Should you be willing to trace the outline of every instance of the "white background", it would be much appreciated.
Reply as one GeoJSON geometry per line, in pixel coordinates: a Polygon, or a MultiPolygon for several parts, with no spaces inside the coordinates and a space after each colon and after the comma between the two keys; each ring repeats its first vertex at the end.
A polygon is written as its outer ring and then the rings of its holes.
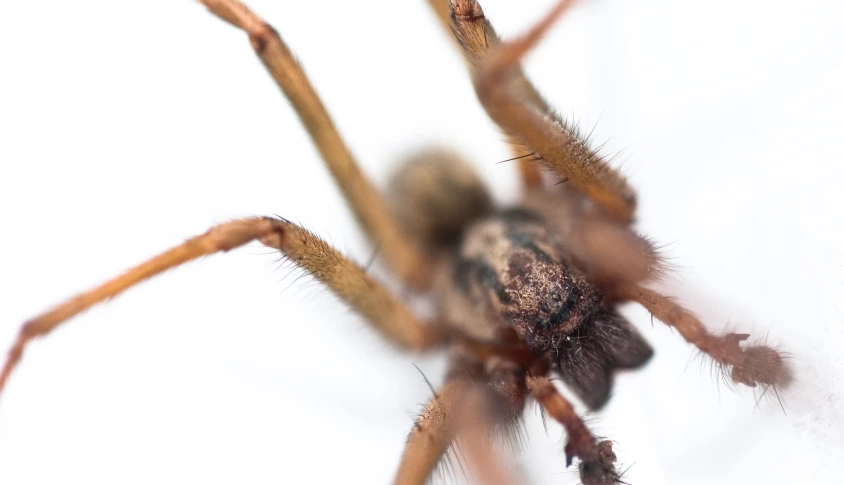
{"type": "MultiPolygon", "coordinates": [[[[835,1],[754,1],[584,0],[529,59],[527,71],[560,111],[609,140],[605,153],[622,151],[623,169],[641,193],[640,229],[667,247],[678,272],[669,287],[716,330],[728,323],[779,343],[793,355],[799,381],[783,398],[787,415],[767,397],[756,408],[751,391],[727,391],[693,361],[691,347],[635,306],[624,309],[658,349],[645,371],[619,377],[611,405],[589,421],[597,433],[614,438],[632,484],[834,483],[844,462],[844,309],[844,216],[842,7],[835,1]]],[[[36,1],[3,3],[0,25],[0,343],[6,348],[25,319],[216,223],[247,215],[279,214],[305,224],[361,263],[370,258],[370,249],[292,111],[255,58],[244,36],[189,1],[36,1]]],[[[278,257],[257,245],[187,265],[89,312],[30,348],[0,401],[0,483],[7,485],[61,483],[113,484],[184,483],[389,483],[414,416],[430,393],[413,362],[437,385],[444,369],[440,358],[408,358],[386,348],[361,321],[319,285],[277,265],[278,257]]],[[[503,203],[518,200],[515,164],[494,164],[509,154],[476,101],[460,59],[422,0],[312,1],[254,0],[249,4],[278,28],[300,59],[368,175],[380,185],[397,157],[434,142],[454,146],[471,158],[503,203]]],[[[577,483],[575,472],[565,469],[560,428],[544,431],[532,406],[523,463],[531,484],[577,483]]],[[[502,34],[513,35],[547,10],[552,1],[486,0],[482,6],[502,34]]]]}

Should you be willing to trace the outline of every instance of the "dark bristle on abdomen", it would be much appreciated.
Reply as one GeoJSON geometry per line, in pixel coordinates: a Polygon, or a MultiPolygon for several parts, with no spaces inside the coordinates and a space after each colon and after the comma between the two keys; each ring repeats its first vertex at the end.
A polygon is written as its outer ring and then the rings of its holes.
{"type": "Polygon", "coordinates": [[[633,368],[644,364],[652,356],[652,349],[632,325],[613,309],[604,304],[602,292],[573,263],[562,236],[537,213],[521,208],[512,208],[495,212],[469,226],[453,253],[447,290],[450,294],[443,309],[444,316],[453,325],[479,338],[488,338],[495,333],[495,328],[511,327],[535,355],[546,360],[559,371],[564,381],[593,409],[603,406],[609,398],[615,369],[633,368]]]}

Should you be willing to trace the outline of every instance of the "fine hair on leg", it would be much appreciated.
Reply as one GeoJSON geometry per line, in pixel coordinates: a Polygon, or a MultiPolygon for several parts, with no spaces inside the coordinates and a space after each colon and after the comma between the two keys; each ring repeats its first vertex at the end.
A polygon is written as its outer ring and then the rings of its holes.
{"type": "Polygon", "coordinates": [[[208,9],[222,19],[246,32],[255,52],[294,108],[351,208],[358,221],[373,243],[377,245],[385,261],[398,277],[416,289],[425,289],[429,284],[431,274],[424,250],[400,227],[379,192],[361,171],[354,157],[337,130],[332,120],[301,66],[277,31],[237,0],[200,0],[208,9]]]}
{"type": "MultiPolygon", "coordinates": [[[[525,82],[514,82],[513,79],[524,79],[520,69],[520,61],[537,43],[559,17],[573,4],[573,0],[562,0],[542,19],[524,34],[508,42],[502,42],[489,49],[477,62],[477,67],[472,71],[477,96],[492,120],[534,154],[538,162],[556,173],[573,187],[592,200],[614,219],[624,223],[632,221],[636,203],[635,193],[626,180],[599,155],[587,145],[584,139],[573,128],[541,106],[525,82]]],[[[484,14],[475,0],[453,0],[452,5],[455,30],[469,31],[469,26],[476,25],[472,20],[484,14]]]]}
{"type": "Polygon", "coordinates": [[[527,381],[527,387],[532,396],[551,417],[563,425],[567,434],[567,442],[565,448],[567,466],[571,465],[574,457],[580,458],[579,470],[580,478],[583,485],[611,485],[619,483],[620,477],[615,465],[616,456],[612,450],[612,442],[607,440],[599,442],[586,426],[582,419],[575,412],[573,407],[557,390],[548,378],[528,376],[527,381]]]}
{"type": "Polygon", "coordinates": [[[772,387],[776,390],[787,387],[793,380],[793,375],[786,355],[780,351],[762,343],[754,342],[741,346],[742,342],[748,339],[749,335],[730,332],[722,335],[713,335],[694,314],[680,305],[670,298],[648,288],[637,285],[627,285],[621,287],[619,294],[622,298],[639,303],[660,321],[678,330],[680,334],[686,341],[695,346],[704,354],[712,358],[726,379],[736,384],[743,384],[753,388],[760,384],[763,388],[772,387]]]}
{"type": "Polygon", "coordinates": [[[480,483],[487,485],[511,485],[519,482],[513,475],[512,466],[503,454],[496,452],[494,437],[497,425],[493,399],[496,397],[481,384],[476,384],[471,387],[457,412],[459,427],[455,442],[459,446],[461,454],[466,458],[470,470],[480,483]]]}
{"type": "Polygon", "coordinates": [[[464,376],[451,375],[429,402],[415,423],[409,434],[393,485],[422,485],[427,483],[442,458],[452,444],[456,431],[455,412],[466,398],[467,384],[472,381],[464,376]]]}
{"type": "MultiPolygon", "coordinates": [[[[440,4],[448,4],[448,17],[441,22],[449,30],[457,44],[469,69],[471,77],[475,78],[480,62],[490,49],[500,44],[501,40],[477,3],[476,2],[470,11],[469,6],[456,6],[459,10],[452,15],[450,9],[456,7],[450,0],[439,0],[437,7],[439,14],[440,4]]],[[[514,157],[507,161],[517,161],[520,174],[525,188],[539,188],[542,184],[542,177],[537,162],[538,158],[532,149],[511,133],[507,133],[507,140],[514,157]]],[[[525,75],[521,68],[517,67],[513,71],[509,80],[511,88],[524,99],[532,103],[536,109],[546,113],[553,113],[552,109],[525,75]]]]}
{"type": "Polygon", "coordinates": [[[315,235],[287,220],[270,218],[247,218],[221,224],[158,255],[97,287],[76,296],[25,323],[8,353],[7,359],[0,375],[0,394],[12,372],[21,359],[26,346],[33,338],[44,336],[68,320],[94,305],[112,298],[142,281],[197,258],[219,252],[226,252],[255,240],[280,251],[294,263],[312,275],[364,317],[388,341],[406,350],[422,351],[441,343],[441,334],[432,326],[425,325],[418,321],[407,308],[361,268],[315,235]]]}

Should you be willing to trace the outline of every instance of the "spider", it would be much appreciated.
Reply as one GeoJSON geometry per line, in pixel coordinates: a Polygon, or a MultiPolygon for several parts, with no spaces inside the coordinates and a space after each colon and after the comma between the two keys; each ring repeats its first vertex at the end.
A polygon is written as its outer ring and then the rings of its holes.
{"type": "MultiPolygon", "coordinates": [[[[382,253],[383,255],[383,251],[388,247],[390,246],[384,244],[383,242],[382,244],[382,253]]],[[[539,373],[534,373],[537,374],[539,373]]]]}

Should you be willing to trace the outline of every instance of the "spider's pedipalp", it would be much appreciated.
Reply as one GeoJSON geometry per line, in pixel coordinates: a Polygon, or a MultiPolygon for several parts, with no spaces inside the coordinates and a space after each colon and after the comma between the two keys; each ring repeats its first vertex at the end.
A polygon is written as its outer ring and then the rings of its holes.
{"type": "Polygon", "coordinates": [[[407,235],[397,222],[378,191],[361,171],[354,157],[337,130],[327,111],[301,66],[277,31],[237,0],[199,0],[214,14],[246,32],[256,53],[270,74],[293,106],[328,168],[351,207],[358,221],[371,240],[378,245],[385,260],[401,279],[416,288],[426,288],[430,281],[430,270],[425,253],[413,238],[407,235]]]}
{"type": "Polygon", "coordinates": [[[785,388],[793,381],[793,374],[785,354],[770,346],[758,343],[742,346],[741,343],[747,339],[750,335],[731,332],[720,336],[710,333],[702,323],[694,314],[671,299],[653,290],[637,285],[627,285],[621,287],[619,296],[627,300],[638,302],[654,316],[664,323],[677,329],[686,341],[696,346],[700,351],[714,360],[719,368],[733,383],[755,387],[759,385],[766,387],[785,388]]]}
{"type": "Polygon", "coordinates": [[[583,485],[612,485],[620,482],[620,476],[615,465],[616,457],[612,450],[612,442],[608,441],[599,442],[576,413],[571,405],[557,390],[548,378],[529,376],[526,381],[528,389],[531,394],[548,413],[552,417],[563,425],[567,434],[567,442],[565,447],[566,465],[570,466],[575,456],[581,460],[578,467],[583,485]]]}

